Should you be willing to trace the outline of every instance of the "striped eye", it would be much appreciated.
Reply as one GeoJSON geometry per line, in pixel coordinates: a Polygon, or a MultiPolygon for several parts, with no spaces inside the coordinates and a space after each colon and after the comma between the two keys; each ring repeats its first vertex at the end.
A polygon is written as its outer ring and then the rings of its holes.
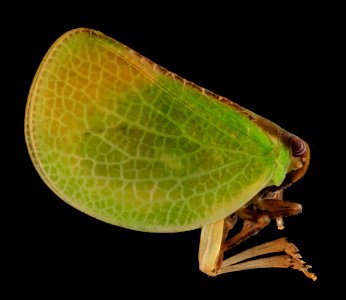
{"type": "Polygon", "coordinates": [[[289,141],[289,143],[291,147],[293,156],[296,157],[303,157],[306,155],[307,151],[307,146],[305,142],[303,140],[296,136],[292,136],[289,141]]]}

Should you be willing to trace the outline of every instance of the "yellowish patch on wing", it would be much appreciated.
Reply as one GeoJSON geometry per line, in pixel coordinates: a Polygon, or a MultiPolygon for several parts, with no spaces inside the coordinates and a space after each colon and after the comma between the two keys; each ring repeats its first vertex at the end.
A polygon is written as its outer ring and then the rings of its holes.
{"type": "Polygon", "coordinates": [[[153,74],[149,74],[152,67],[135,52],[115,41],[110,43],[101,36],[83,31],[73,33],[69,36],[64,36],[53,45],[47,55],[47,59],[41,69],[36,82],[36,92],[33,101],[37,116],[42,121],[35,127],[52,137],[57,136],[65,136],[59,141],[66,145],[75,143],[78,138],[77,132],[84,132],[90,129],[89,125],[94,123],[98,126],[114,126],[108,122],[111,119],[105,116],[116,111],[120,101],[123,103],[127,101],[126,94],[134,92],[139,93],[153,83],[153,74]]]}

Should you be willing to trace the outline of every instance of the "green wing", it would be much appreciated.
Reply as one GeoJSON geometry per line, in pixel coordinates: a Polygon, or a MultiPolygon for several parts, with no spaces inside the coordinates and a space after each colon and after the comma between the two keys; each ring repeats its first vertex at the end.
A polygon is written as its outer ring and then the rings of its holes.
{"type": "Polygon", "coordinates": [[[26,139],[31,157],[41,177],[56,194],[71,205],[84,212],[101,220],[120,226],[138,230],[158,232],[182,231],[197,228],[223,218],[240,208],[265,186],[281,183],[290,164],[289,151],[278,139],[271,136],[258,126],[233,103],[228,104],[219,97],[171,73],[118,42],[98,32],[86,29],[77,29],[64,34],[50,49],[42,62],[33,82],[29,96],[26,113],[26,139]]]}

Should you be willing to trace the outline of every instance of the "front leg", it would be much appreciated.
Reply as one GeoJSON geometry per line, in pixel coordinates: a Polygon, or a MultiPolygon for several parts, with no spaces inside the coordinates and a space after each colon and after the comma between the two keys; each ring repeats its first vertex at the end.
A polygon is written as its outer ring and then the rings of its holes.
{"type": "Polygon", "coordinates": [[[277,225],[278,229],[282,230],[284,227],[283,217],[293,216],[302,213],[302,205],[298,203],[287,201],[283,201],[283,189],[272,191],[268,189],[261,194],[255,197],[252,201],[252,205],[259,210],[266,211],[270,218],[275,218],[277,225]]]}

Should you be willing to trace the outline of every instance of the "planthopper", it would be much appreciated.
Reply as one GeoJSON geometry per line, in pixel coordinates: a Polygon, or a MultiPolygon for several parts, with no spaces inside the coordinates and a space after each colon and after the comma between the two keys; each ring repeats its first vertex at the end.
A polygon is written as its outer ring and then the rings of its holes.
{"type": "Polygon", "coordinates": [[[25,113],[25,136],[29,154],[38,173],[54,193],[75,208],[102,221],[133,230],[166,233],[179,232],[201,228],[201,236],[199,250],[199,265],[201,271],[211,276],[216,276],[224,273],[257,268],[292,268],[301,271],[309,278],[316,279],[298,253],[298,249],[284,238],[262,244],[225,259],[224,253],[256,234],[274,220],[280,230],[284,227],[283,218],[301,213],[302,208],[300,204],[283,200],[283,190],[302,177],[308,168],[311,153],[306,142],[266,119],[221,96],[217,95],[186,80],[158,65],[117,41],[97,31],[81,28],[66,32],[52,45],[41,63],[31,86],[25,113]],[[238,220],[244,223],[240,231],[232,235],[232,229],[238,220]]]}

